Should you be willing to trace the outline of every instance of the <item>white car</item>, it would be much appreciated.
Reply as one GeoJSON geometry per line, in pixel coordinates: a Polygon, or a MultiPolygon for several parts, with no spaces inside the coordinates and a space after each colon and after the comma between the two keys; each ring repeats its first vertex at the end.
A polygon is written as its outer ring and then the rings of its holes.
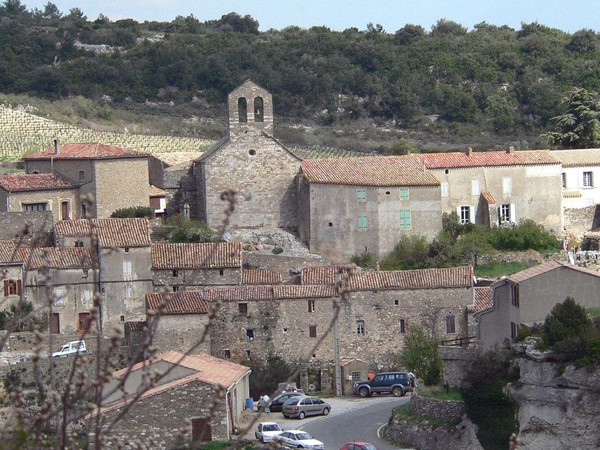
{"type": "Polygon", "coordinates": [[[82,340],[78,341],[72,341],[62,346],[60,350],[57,352],[52,353],[52,357],[67,357],[67,356],[79,353],[87,353],[85,342],[82,340]]]}
{"type": "Polygon", "coordinates": [[[262,422],[257,425],[255,432],[255,436],[260,442],[265,443],[271,442],[275,437],[283,431],[278,423],[272,422],[262,422]]]}
{"type": "Polygon", "coordinates": [[[274,437],[273,441],[288,447],[293,448],[317,449],[324,450],[324,444],[320,441],[314,438],[307,432],[300,430],[289,430],[281,433],[274,437]]]}

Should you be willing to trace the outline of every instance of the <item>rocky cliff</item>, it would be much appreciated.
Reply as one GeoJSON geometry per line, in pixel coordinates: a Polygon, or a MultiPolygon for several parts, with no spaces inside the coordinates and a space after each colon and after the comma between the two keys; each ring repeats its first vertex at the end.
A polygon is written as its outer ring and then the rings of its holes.
{"type": "Polygon", "coordinates": [[[520,381],[508,385],[509,392],[519,405],[519,417],[520,429],[518,440],[521,449],[533,449],[556,450],[569,448],[586,449],[600,449],[600,428],[598,422],[600,415],[600,368],[594,371],[570,366],[564,367],[559,364],[548,361],[548,355],[534,351],[532,345],[526,345],[521,349],[520,356],[517,360],[520,370],[520,381]]]}

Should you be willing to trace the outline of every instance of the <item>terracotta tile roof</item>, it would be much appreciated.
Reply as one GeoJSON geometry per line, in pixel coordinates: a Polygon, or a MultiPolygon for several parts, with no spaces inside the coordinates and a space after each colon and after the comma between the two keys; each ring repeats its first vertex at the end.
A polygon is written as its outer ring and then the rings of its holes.
{"type": "Polygon", "coordinates": [[[268,286],[258,285],[256,286],[241,286],[204,288],[202,291],[207,301],[230,301],[271,300],[273,299],[273,286],[268,286]]]}
{"type": "Polygon", "coordinates": [[[594,166],[600,165],[600,149],[586,149],[564,150],[552,150],[552,155],[562,162],[563,167],[571,167],[594,166]]]}
{"type": "Polygon", "coordinates": [[[97,236],[100,246],[104,248],[117,247],[147,247],[151,244],[149,220],[145,218],[108,218],[104,219],[84,219],[60,221],[55,224],[55,235],[67,237],[88,237],[93,234],[97,236]]]}
{"type": "Polygon", "coordinates": [[[23,160],[46,160],[51,158],[55,160],[60,159],[100,159],[123,158],[148,158],[147,154],[119,147],[96,143],[67,143],[60,145],[58,154],[57,155],[54,148],[25,156],[23,160]]]}
{"type": "Polygon", "coordinates": [[[167,315],[190,314],[207,314],[209,310],[208,302],[206,301],[202,292],[198,291],[180,291],[169,293],[146,293],[145,297],[148,311],[155,311],[159,309],[161,305],[164,305],[163,314],[167,315]]]}
{"type": "Polygon", "coordinates": [[[145,330],[148,326],[148,322],[146,321],[128,321],[124,323],[124,328],[126,332],[140,332],[145,330]]]}
{"type": "Polygon", "coordinates": [[[151,247],[152,253],[152,267],[157,270],[170,269],[208,269],[231,268],[241,268],[242,262],[242,247],[241,243],[217,242],[219,243],[153,243],[151,247]]]}
{"type": "Polygon", "coordinates": [[[338,294],[335,286],[331,285],[282,285],[278,286],[273,286],[273,291],[275,299],[313,298],[323,298],[336,297],[338,294]]]}
{"type": "Polygon", "coordinates": [[[166,196],[166,191],[153,185],[150,185],[150,189],[149,194],[150,197],[162,197],[166,196]]]}
{"type": "Polygon", "coordinates": [[[509,166],[537,165],[544,164],[560,164],[559,160],[551,154],[550,150],[526,150],[510,152],[502,151],[474,152],[469,155],[464,152],[436,153],[429,153],[415,154],[414,156],[422,161],[427,169],[461,168],[476,167],[509,166]]]}
{"type": "MultiPolygon", "coordinates": [[[[168,375],[162,380],[157,381],[158,385],[145,391],[139,398],[144,399],[193,382],[201,382],[228,389],[245,377],[252,369],[239,364],[204,354],[187,355],[179,352],[167,352],[129,367],[113,372],[113,381],[107,385],[108,390],[121,378],[127,376],[131,372],[145,371],[163,374],[173,366],[179,366],[189,369],[192,373],[173,380],[168,375]]],[[[137,393],[139,385],[134,383],[125,383],[125,386],[131,385],[124,394],[127,398],[123,399],[123,393],[117,393],[106,400],[105,406],[88,416],[93,418],[95,414],[101,414],[126,405],[131,401],[137,393]]],[[[135,379],[144,377],[131,377],[135,379]]]]}
{"type": "Polygon", "coordinates": [[[273,270],[255,269],[244,269],[242,273],[242,285],[277,285],[282,283],[282,277],[281,273],[273,270]]]}
{"type": "Polygon", "coordinates": [[[492,205],[496,203],[496,200],[492,193],[488,191],[483,191],[482,190],[481,195],[486,203],[490,205],[492,205]]]}
{"type": "Polygon", "coordinates": [[[600,272],[575,265],[567,264],[556,260],[552,260],[545,263],[534,266],[517,273],[511,275],[506,278],[512,282],[519,283],[528,280],[537,276],[556,269],[563,270],[573,270],[591,275],[595,277],[600,277],[600,272]]]}
{"type": "Polygon", "coordinates": [[[191,166],[191,165],[198,157],[202,155],[202,151],[196,152],[189,152],[178,151],[174,152],[153,152],[152,156],[158,159],[163,162],[168,166],[172,166],[181,164],[186,163],[191,166]]]}
{"type": "Polygon", "coordinates": [[[301,166],[305,177],[312,183],[350,185],[361,186],[439,186],[439,181],[430,173],[424,170],[421,164],[411,156],[376,156],[312,159],[302,160],[301,166]]]}
{"type": "Polygon", "coordinates": [[[19,257],[17,252],[17,248],[15,242],[11,240],[0,240],[0,263],[4,263],[19,262],[21,261],[19,257]]]}
{"type": "Polygon", "coordinates": [[[41,173],[39,174],[11,174],[0,176],[0,187],[10,192],[23,191],[45,190],[74,189],[75,187],[69,180],[53,173],[41,173]]]}
{"type": "Polygon", "coordinates": [[[336,278],[341,270],[357,270],[356,266],[343,266],[311,266],[302,268],[301,273],[301,284],[305,285],[314,285],[325,284],[332,285],[336,283],[336,278]]]}
{"type": "Polygon", "coordinates": [[[467,306],[467,312],[474,314],[483,311],[492,307],[493,305],[493,292],[490,285],[483,287],[474,287],[474,303],[467,306]]]}
{"type": "Polygon", "coordinates": [[[565,198],[580,198],[582,197],[582,193],[579,191],[563,191],[562,193],[562,197],[565,198]]]}
{"type": "Polygon", "coordinates": [[[440,288],[469,287],[473,286],[473,271],[471,266],[464,266],[466,267],[426,269],[399,271],[384,271],[364,272],[352,274],[348,280],[348,288],[352,291],[386,289],[417,289],[440,288]]]}
{"type": "Polygon", "coordinates": [[[44,269],[48,268],[57,269],[93,268],[99,266],[93,263],[92,256],[89,249],[81,247],[60,248],[54,247],[39,247],[37,248],[20,248],[17,250],[20,259],[28,270],[44,269]]]}

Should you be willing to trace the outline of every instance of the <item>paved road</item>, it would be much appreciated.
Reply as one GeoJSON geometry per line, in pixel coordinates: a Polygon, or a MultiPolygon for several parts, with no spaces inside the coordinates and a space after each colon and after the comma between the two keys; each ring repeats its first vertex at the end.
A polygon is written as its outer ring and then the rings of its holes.
{"type": "MultiPolygon", "coordinates": [[[[294,419],[285,419],[281,413],[262,414],[258,421],[275,421],[284,429],[303,429],[314,435],[318,439],[324,442],[327,450],[339,449],[343,443],[353,440],[361,440],[373,443],[378,450],[398,450],[386,441],[377,437],[377,432],[380,427],[388,422],[392,409],[409,401],[409,396],[398,398],[390,395],[380,396],[376,395],[368,398],[352,397],[324,398],[332,407],[331,413],[327,416],[309,417],[302,420],[294,419]]],[[[254,435],[254,428],[245,437],[251,439],[254,435]]]]}

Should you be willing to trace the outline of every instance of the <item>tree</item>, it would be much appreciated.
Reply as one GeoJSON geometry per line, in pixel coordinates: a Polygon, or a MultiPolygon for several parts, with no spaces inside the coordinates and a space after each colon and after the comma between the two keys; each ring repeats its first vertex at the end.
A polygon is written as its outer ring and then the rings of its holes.
{"type": "Polygon", "coordinates": [[[440,342],[435,336],[429,336],[426,331],[422,326],[413,324],[408,327],[408,331],[405,338],[404,348],[399,357],[399,363],[414,372],[423,379],[426,385],[433,385],[439,383],[443,367],[443,363],[439,355],[438,347],[440,342]]]}
{"type": "Polygon", "coordinates": [[[387,150],[387,155],[407,155],[413,153],[419,153],[419,148],[412,142],[408,141],[404,139],[400,139],[392,144],[388,151],[387,150]]]}
{"type": "Polygon", "coordinates": [[[569,339],[587,335],[593,328],[593,323],[586,311],[582,306],[578,305],[572,297],[567,297],[562,304],[556,304],[549,315],[546,318],[544,324],[544,341],[547,345],[552,346],[562,341],[569,339]]]}
{"type": "Polygon", "coordinates": [[[564,114],[551,118],[550,121],[553,125],[555,130],[541,135],[552,144],[558,145],[562,147],[574,149],[579,148],[595,148],[600,146],[600,97],[597,92],[587,90],[583,88],[575,88],[567,92],[563,102],[566,106],[566,111],[564,114]]]}

